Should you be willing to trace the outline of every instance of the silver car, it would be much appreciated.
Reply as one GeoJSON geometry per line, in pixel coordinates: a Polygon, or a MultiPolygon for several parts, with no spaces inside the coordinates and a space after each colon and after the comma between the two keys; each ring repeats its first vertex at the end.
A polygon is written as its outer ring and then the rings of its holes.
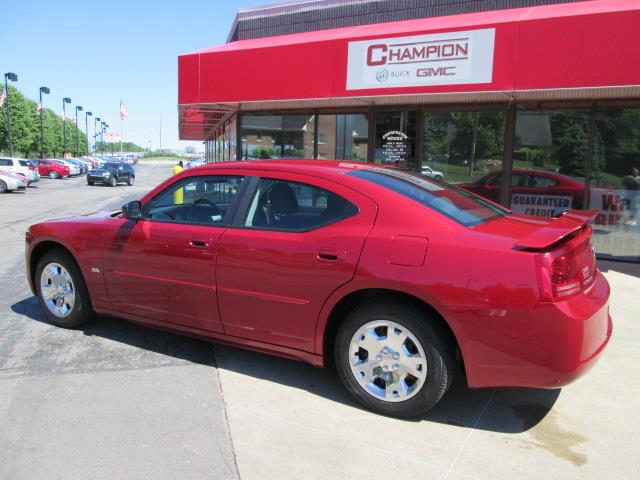
{"type": "Polygon", "coordinates": [[[7,172],[14,173],[18,173],[23,175],[28,179],[30,183],[38,182],[40,180],[37,165],[33,162],[31,160],[8,157],[0,157],[0,169],[7,172]]]}
{"type": "Polygon", "coordinates": [[[27,185],[23,178],[13,173],[4,171],[0,171],[0,193],[4,193],[10,191],[25,189],[27,188],[27,185]]]}

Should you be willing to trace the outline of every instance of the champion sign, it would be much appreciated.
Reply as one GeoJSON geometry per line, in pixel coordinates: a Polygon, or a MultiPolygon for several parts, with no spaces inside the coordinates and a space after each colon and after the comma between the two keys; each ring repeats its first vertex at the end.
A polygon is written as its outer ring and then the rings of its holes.
{"type": "Polygon", "coordinates": [[[354,42],[350,42],[348,47],[347,90],[464,84],[475,83],[491,83],[492,75],[495,29],[483,29],[477,30],[405,37],[387,38],[354,42]]]}

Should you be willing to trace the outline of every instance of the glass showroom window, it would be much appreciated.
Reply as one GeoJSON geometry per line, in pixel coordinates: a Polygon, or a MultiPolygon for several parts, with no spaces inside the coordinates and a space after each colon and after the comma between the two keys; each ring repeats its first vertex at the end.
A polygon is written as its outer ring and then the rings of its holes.
{"type": "Polygon", "coordinates": [[[374,162],[412,170],[416,170],[416,144],[417,110],[381,110],[375,113],[375,145],[374,162]]]}
{"type": "Polygon", "coordinates": [[[509,207],[516,212],[545,217],[554,217],[569,209],[584,209],[586,163],[589,131],[589,110],[524,110],[518,112],[516,122],[513,170],[511,181],[511,198],[509,207]]]}
{"type": "Polygon", "coordinates": [[[318,159],[337,160],[348,160],[365,162],[367,160],[368,146],[368,116],[365,114],[350,114],[324,115],[319,115],[318,122],[318,159]]]}
{"type": "Polygon", "coordinates": [[[636,108],[597,110],[596,129],[593,148],[593,161],[590,186],[590,208],[598,209],[599,213],[594,222],[593,244],[599,256],[640,262],[640,109],[636,108]]]}
{"type": "Polygon", "coordinates": [[[242,159],[277,159],[298,158],[313,159],[314,145],[314,128],[315,120],[314,115],[259,115],[243,114],[241,119],[242,153],[242,159]]]}
{"type": "Polygon", "coordinates": [[[422,156],[419,170],[423,175],[460,185],[464,188],[498,202],[504,151],[504,135],[505,115],[504,111],[460,112],[434,112],[426,111],[423,118],[422,156]]]}

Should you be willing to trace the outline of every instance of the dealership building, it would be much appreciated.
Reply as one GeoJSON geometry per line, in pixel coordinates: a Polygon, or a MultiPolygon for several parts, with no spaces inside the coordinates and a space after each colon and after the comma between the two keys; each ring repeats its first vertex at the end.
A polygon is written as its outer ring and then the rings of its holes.
{"type": "Polygon", "coordinates": [[[519,212],[550,217],[570,208],[599,210],[594,223],[594,246],[599,257],[640,262],[640,21],[640,2],[634,0],[557,1],[553,0],[324,0],[302,1],[297,0],[239,11],[225,44],[179,56],[179,124],[181,140],[203,140],[208,161],[299,158],[355,161],[396,166],[455,183],[519,212]]]}

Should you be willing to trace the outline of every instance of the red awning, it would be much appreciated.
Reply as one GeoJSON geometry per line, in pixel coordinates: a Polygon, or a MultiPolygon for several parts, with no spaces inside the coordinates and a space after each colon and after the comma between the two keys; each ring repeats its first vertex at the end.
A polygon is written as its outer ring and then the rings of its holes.
{"type": "Polygon", "coordinates": [[[636,0],[598,0],[585,2],[458,15],[327,30],[233,42],[179,57],[179,106],[180,138],[187,140],[203,140],[210,130],[234,110],[260,110],[332,107],[358,107],[374,105],[476,102],[501,102],[511,99],[532,101],[619,98],[640,98],[640,44],[637,40],[640,22],[640,2],[636,0]],[[404,74],[423,77],[404,80],[404,74]]]}

